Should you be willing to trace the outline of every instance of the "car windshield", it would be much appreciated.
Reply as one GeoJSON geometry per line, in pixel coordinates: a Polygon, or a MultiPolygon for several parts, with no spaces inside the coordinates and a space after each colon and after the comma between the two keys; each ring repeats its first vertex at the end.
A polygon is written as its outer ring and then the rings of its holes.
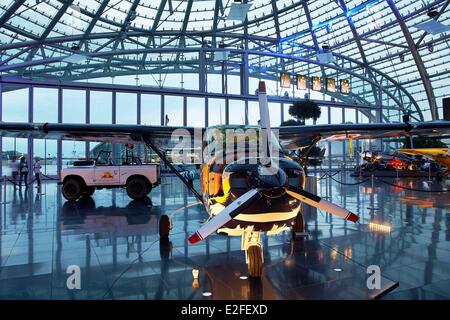
{"type": "Polygon", "coordinates": [[[96,159],[96,164],[108,164],[110,159],[111,151],[107,151],[101,150],[103,151],[100,151],[96,159]]]}

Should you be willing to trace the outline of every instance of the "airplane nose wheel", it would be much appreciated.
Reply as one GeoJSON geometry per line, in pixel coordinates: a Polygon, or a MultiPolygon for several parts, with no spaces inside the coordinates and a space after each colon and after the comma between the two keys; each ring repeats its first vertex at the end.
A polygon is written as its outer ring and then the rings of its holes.
{"type": "Polygon", "coordinates": [[[253,278],[260,278],[262,274],[263,266],[263,256],[262,249],[260,245],[256,244],[257,245],[250,245],[247,250],[247,256],[248,260],[247,264],[248,268],[249,276],[253,278]]]}
{"type": "Polygon", "coordinates": [[[262,274],[264,260],[262,247],[260,243],[260,233],[252,230],[248,230],[243,234],[242,241],[242,249],[245,250],[246,260],[249,276],[252,278],[260,278],[262,274]]]}
{"type": "Polygon", "coordinates": [[[172,225],[169,216],[165,215],[162,215],[159,220],[159,233],[160,239],[168,239],[171,228],[172,230],[172,225]]]}

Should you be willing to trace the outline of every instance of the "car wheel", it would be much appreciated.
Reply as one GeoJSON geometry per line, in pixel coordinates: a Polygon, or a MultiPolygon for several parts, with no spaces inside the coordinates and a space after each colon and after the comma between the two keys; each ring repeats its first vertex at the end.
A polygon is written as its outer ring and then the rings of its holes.
{"type": "Polygon", "coordinates": [[[70,201],[76,201],[81,195],[81,191],[82,189],[80,181],[76,179],[67,179],[63,184],[62,191],[63,197],[70,201]]]}
{"type": "Polygon", "coordinates": [[[132,178],[127,182],[126,187],[127,193],[129,197],[135,200],[140,200],[147,196],[149,185],[144,179],[140,178],[132,178]]]}
{"type": "Polygon", "coordinates": [[[171,224],[169,216],[165,215],[162,215],[159,220],[159,231],[160,239],[166,239],[170,236],[169,235],[171,228],[171,224]]]}
{"type": "Polygon", "coordinates": [[[95,188],[93,187],[85,187],[82,192],[82,196],[87,197],[89,197],[93,195],[95,191],[95,188]]]}
{"type": "Polygon", "coordinates": [[[150,184],[148,184],[148,187],[146,195],[150,194],[150,193],[152,190],[152,185],[150,184]]]}

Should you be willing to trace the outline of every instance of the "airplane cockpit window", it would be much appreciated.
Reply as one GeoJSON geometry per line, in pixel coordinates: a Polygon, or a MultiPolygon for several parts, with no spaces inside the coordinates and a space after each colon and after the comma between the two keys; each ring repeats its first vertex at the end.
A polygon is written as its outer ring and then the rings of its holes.
{"type": "MultiPolygon", "coordinates": [[[[219,158],[227,155],[231,147],[235,153],[248,154],[254,154],[254,156],[258,156],[258,152],[262,154],[262,149],[260,136],[262,133],[260,127],[252,126],[223,126],[219,127],[212,127],[207,130],[206,146],[208,155],[212,157],[219,158]]],[[[282,148],[278,140],[273,131],[272,132],[272,149],[276,152],[280,153],[283,152],[282,148]]]]}

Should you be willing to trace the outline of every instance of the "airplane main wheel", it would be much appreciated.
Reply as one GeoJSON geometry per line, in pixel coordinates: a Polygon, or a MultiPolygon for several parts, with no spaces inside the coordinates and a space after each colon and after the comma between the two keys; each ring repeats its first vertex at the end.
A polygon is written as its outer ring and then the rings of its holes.
{"type": "Polygon", "coordinates": [[[68,179],[63,183],[62,190],[63,197],[70,201],[75,201],[81,196],[82,192],[82,187],[78,179],[68,179]]]}
{"type": "Polygon", "coordinates": [[[166,239],[170,236],[169,235],[171,229],[171,225],[169,216],[165,215],[162,215],[159,220],[159,231],[160,239],[166,239]]]}
{"type": "Polygon", "coordinates": [[[303,215],[300,211],[295,218],[292,230],[294,233],[299,232],[297,233],[301,233],[305,232],[305,224],[303,215]]]}
{"type": "Polygon", "coordinates": [[[252,245],[247,248],[248,263],[248,268],[249,276],[253,278],[257,278],[261,277],[263,268],[263,261],[262,248],[258,245],[252,245]]]}

